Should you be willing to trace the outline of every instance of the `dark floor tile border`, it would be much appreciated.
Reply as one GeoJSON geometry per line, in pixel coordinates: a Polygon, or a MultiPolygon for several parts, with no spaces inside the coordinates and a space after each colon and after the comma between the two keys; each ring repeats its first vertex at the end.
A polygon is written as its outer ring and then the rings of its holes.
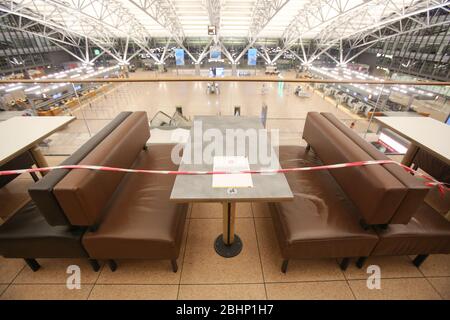
{"type": "Polygon", "coordinates": [[[261,253],[258,236],[258,231],[257,233],[256,227],[255,216],[253,210],[253,203],[250,204],[250,205],[252,216],[253,225],[254,229],[257,247],[258,255],[260,263],[261,270],[263,282],[264,282],[264,287],[266,299],[268,299],[268,296],[266,284],[264,272],[264,269],[262,261],[261,253]]]}
{"type": "Polygon", "coordinates": [[[5,291],[6,293],[6,291],[9,286],[9,284],[0,284],[0,286],[4,286],[3,285],[5,286],[3,290],[1,291],[0,292],[0,299],[1,297],[2,296],[5,291]]]}
{"type": "MultiPolygon", "coordinates": [[[[419,271],[430,285],[433,289],[438,295],[443,300],[445,300],[443,296],[441,294],[434,286],[432,283],[424,273],[421,269],[420,267],[417,268],[419,271]]],[[[409,257],[412,261],[412,259],[408,256],[408,259],[409,257]]]]}
{"type": "MultiPolygon", "coordinates": [[[[324,280],[298,280],[276,281],[252,282],[229,282],[207,283],[143,283],[97,283],[99,282],[91,283],[82,283],[82,285],[112,285],[110,286],[119,285],[178,285],[238,285],[243,284],[247,285],[258,284],[279,284],[302,283],[309,283],[332,282],[355,281],[363,281],[367,279],[326,279],[324,280]]],[[[13,285],[62,285],[66,283],[10,283],[13,285]]],[[[422,279],[427,277],[410,277],[390,277],[382,278],[382,280],[392,280],[415,279],[422,279]]],[[[449,278],[449,277],[431,277],[432,279],[449,278]]],[[[8,285],[7,283],[2,285],[8,285]]]]}
{"type": "Polygon", "coordinates": [[[182,274],[184,267],[187,249],[187,243],[189,234],[189,230],[190,226],[191,218],[193,208],[193,204],[191,204],[187,216],[187,223],[185,227],[186,228],[187,228],[184,246],[183,259],[180,268],[179,272],[180,272],[178,284],[177,296],[177,300],[179,300],[180,291],[180,287],[182,278],[182,274]]]}
{"type": "MultiPolygon", "coordinates": [[[[428,279],[424,276],[425,277],[412,277],[394,278],[385,278],[385,280],[398,280],[415,279],[425,279],[426,281],[437,294],[441,299],[441,300],[445,300],[442,296],[436,289],[428,279]]],[[[364,281],[364,279],[355,279],[353,280],[348,280],[351,281],[364,281]]],[[[358,300],[365,300],[363,299],[355,299],[358,300]]]]}
{"type": "Polygon", "coordinates": [[[26,266],[27,265],[23,265],[12,280],[11,281],[6,287],[0,295],[0,299],[3,295],[13,283],[18,276],[24,269],[26,266]]]}
{"type": "Polygon", "coordinates": [[[90,300],[89,299],[93,290],[97,284],[97,283],[100,278],[100,276],[106,266],[106,263],[103,263],[98,273],[98,275],[93,285],[92,286],[92,287],[87,296],[86,300],[90,300]]]}

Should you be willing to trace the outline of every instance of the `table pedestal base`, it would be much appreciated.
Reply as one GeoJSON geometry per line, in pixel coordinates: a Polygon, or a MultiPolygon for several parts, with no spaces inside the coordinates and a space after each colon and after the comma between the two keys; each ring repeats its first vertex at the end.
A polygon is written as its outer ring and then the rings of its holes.
{"type": "Polygon", "coordinates": [[[218,236],[216,240],[215,241],[214,246],[216,253],[223,257],[228,258],[234,257],[238,255],[241,251],[243,246],[242,242],[238,235],[234,234],[234,239],[233,243],[229,245],[225,244],[223,237],[223,235],[218,236]]]}

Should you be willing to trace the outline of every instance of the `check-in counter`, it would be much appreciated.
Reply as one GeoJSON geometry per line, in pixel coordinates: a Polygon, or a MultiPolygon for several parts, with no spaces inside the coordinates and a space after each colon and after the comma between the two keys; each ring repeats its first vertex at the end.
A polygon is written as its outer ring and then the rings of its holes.
{"type": "Polygon", "coordinates": [[[93,98],[97,94],[95,90],[93,91],[91,91],[87,93],[81,97],[81,100],[86,100],[90,98],[93,98]]]}
{"type": "Polygon", "coordinates": [[[42,109],[37,111],[38,116],[56,116],[61,114],[62,113],[62,109],[59,107],[53,107],[49,109],[42,109]]]}
{"type": "Polygon", "coordinates": [[[75,99],[72,99],[66,102],[64,105],[66,108],[74,108],[78,106],[79,106],[78,100],[74,98],[75,99]]]}

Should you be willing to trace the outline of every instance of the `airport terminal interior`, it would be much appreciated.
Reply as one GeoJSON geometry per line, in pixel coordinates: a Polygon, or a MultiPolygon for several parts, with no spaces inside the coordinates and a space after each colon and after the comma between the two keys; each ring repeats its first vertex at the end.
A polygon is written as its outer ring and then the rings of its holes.
{"type": "Polygon", "coordinates": [[[201,0],[0,0],[0,300],[45,299],[161,299],[172,300],[239,299],[450,300],[450,2],[441,0],[201,0]],[[228,145],[231,139],[238,144],[230,153],[228,145]],[[218,146],[209,160],[205,153],[218,146]],[[263,164],[267,151],[271,161],[263,164]]]}

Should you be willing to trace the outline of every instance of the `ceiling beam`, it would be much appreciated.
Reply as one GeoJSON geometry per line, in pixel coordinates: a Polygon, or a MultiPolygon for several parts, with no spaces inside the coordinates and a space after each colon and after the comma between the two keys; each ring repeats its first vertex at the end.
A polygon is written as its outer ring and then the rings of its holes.
{"type": "Polygon", "coordinates": [[[261,33],[270,22],[283,8],[290,0],[256,0],[255,7],[252,16],[252,21],[249,28],[248,41],[247,45],[237,57],[233,63],[237,63],[243,56],[254,44],[258,38],[261,33]]]}
{"type": "Polygon", "coordinates": [[[326,51],[340,43],[341,40],[348,39],[365,32],[374,32],[401,20],[450,5],[450,1],[437,1],[439,0],[418,1],[412,0],[404,1],[404,6],[399,8],[394,0],[373,0],[349,9],[342,7],[346,11],[339,15],[332,17],[329,21],[314,25],[309,22],[301,22],[302,27],[296,31],[296,35],[285,40],[285,44],[283,48],[273,60],[273,62],[279,59],[285,51],[294,45],[293,40],[297,40],[309,32],[321,26],[322,28],[315,40],[320,52],[312,56],[308,61],[310,63],[326,51]],[[357,18],[366,21],[364,27],[356,28],[354,22],[357,18]],[[378,9],[382,9],[382,14],[377,16],[373,14],[375,9],[376,5],[378,9]]]}
{"type": "Polygon", "coordinates": [[[169,0],[130,0],[128,1],[138,8],[167,31],[172,39],[178,43],[183,43],[185,35],[177,14],[172,2],[169,0]]]}

